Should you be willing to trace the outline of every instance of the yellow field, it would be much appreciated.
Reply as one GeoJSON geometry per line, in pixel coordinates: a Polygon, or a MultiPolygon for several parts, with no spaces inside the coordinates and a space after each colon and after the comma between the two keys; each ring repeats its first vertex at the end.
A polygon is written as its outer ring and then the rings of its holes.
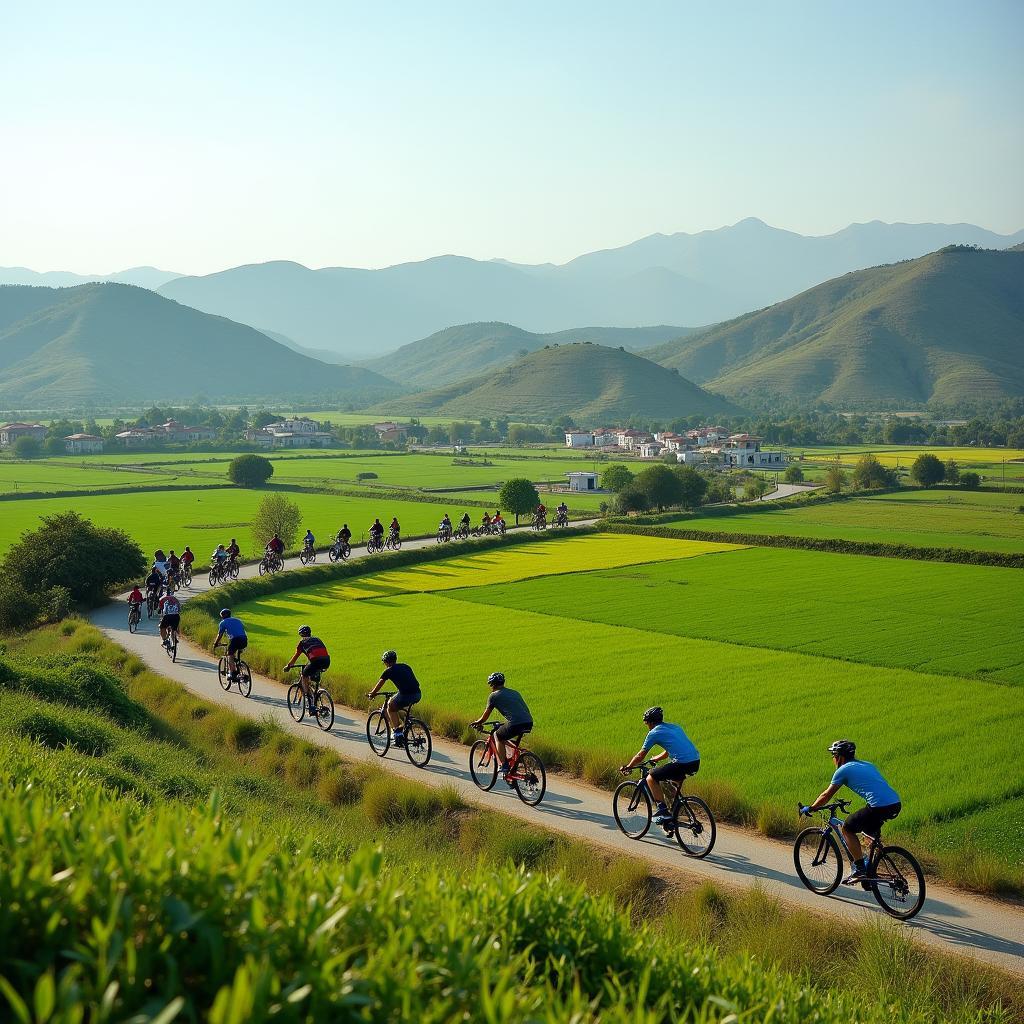
{"type": "Polygon", "coordinates": [[[908,447],[867,446],[852,448],[803,448],[804,457],[818,461],[838,457],[842,463],[853,465],[862,454],[873,453],[884,465],[908,467],[922,454],[933,454],[944,462],[952,459],[962,466],[969,465],[999,466],[1003,461],[1024,460],[1024,450],[1003,448],[943,447],[914,446],[908,447]]]}

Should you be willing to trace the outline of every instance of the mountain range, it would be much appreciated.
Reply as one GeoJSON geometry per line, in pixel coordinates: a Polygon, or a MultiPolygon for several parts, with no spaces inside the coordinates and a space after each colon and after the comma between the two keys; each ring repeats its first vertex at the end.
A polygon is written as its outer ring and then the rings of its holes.
{"type": "Polygon", "coordinates": [[[374,270],[335,267],[313,270],[289,261],[254,264],[204,276],[180,276],[160,286],[160,293],[196,308],[289,337],[301,347],[331,351],[346,359],[371,359],[455,324],[502,321],[536,333],[559,332],[583,323],[627,327],[651,324],[707,325],[780,301],[838,275],[875,265],[918,257],[949,244],[969,244],[1001,249],[1024,242],[1024,231],[1006,237],[968,224],[855,224],[828,236],[802,236],[750,218],[729,227],[692,234],[652,235],[621,247],[585,254],[563,265],[529,265],[446,256],[374,270]]]}
{"type": "Polygon", "coordinates": [[[440,388],[392,400],[378,408],[389,415],[450,415],[454,417],[503,417],[548,423],[567,413],[584,423],[606,424],[624,421],[637,414],[647,418],[668,420],[689,415],[713,416],[735,414],[742,411],[728,399],[701,389],[672,370],[661,366],[637,354],[588,342],[578,342],[549,346],[528,354],[502,369],[440,388]]]}
{"type": "Polygon", "coordinates": [[[107,275],[86,275],[63,271],[38,272],[21,267],[0,267],[0,285],[25,285],[55,287],[70,287],[88,283],[110,282],[134,285],[151,289],[155,289],[182,275],[147,266],[132,268],[107,275]]]}
{"type": "Polygon", "coordinates": [[[289,350],[250,327],[191,309],[144,288],[103,282],[67,288],[0,286],[0,404],[10,408],[49,408],[190,400],[201,394],[214,401],[293,398],[320,399],[364,405],[400,392],[402,388],[368,369],[325,364],[289,350]]]}
{"type": "Polygon", "coordinates": [[[703,385],[739,401],[785,399],[842,408],[864,408],[933,402],[985,401],[1024,395],[1024,251],[997,251],[951,246],[917,259],[846,274],[772,306],[650,350],[645,355],[703,385]]]}

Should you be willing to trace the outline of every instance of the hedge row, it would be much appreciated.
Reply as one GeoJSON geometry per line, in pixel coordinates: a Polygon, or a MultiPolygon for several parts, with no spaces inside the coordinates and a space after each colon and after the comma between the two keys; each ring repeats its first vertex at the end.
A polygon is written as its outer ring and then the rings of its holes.
{"type": "MultiPolygon", "coordinates": [[[[56,491],[40,491],[8,492],[0,493],[0,501],[81,497],[125,494],[155,491],[179,491],[196,489],[196,483],[152,485],[141,483],[139,485],[86,489],[76,489],[56,491]]],[[[212,491],[217,489],[234,488],[234,484],[226,483],[203,485],[203,489],[212,491]]]]}
{"type": "Polygon", "coordinates": [[[941,483],[933,486],[931,490],[938,490],[964,492],[982,492],[1016,494],[1024,494],[1024,486],[1013,486],[1003,487],[998,485],[986,484],[967,489],[960,485],[941,483]]]}
{"type": "Polygon", "coordinates": [[[834,553],[866,555],[870,556],[993,566],[1019,569],[1024,568],[1024,554],[982,551],[971,549],[924,547],[830,538],[814,538],[704,530],[670,528],[665,526],[635,525],[618,521],[604,521],[596,526],[598,531],[685,540],[707,541],[742,545],[800,549],[834,553]]]}

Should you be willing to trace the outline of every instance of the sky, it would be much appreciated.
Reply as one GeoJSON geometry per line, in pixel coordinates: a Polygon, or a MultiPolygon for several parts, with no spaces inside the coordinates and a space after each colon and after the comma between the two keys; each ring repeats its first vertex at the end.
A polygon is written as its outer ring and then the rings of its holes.
{"type": "Polygon", "coordinates": [[[37,2],[6,5],[0,15],[0,265],[101,274],[143,264],[183,273],[206,273],[245,263],[287,258],[312,266],[383,266],[448,253],[529,263],[557,262],[658,232],[705,231],[752,216],[803,234],[827,234],[860,220],[968,222],[1007,234],[1024,227],[1024,3],[1019,0],[837,0],[607,3],[601,0],[355,4],[328,0],[177,3],[37,2]]]}

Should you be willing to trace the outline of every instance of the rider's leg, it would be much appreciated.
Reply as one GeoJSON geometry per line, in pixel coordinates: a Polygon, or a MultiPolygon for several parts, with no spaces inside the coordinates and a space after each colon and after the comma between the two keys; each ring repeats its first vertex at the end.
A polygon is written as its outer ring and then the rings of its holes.
{"type": "Polygon", "coordinates": [[[847,845],[851,859],[857,864],[862,863],[863,851],[859,836],[856,832],[850,830],[844,822],[842,829],[843,836],[847,845]]]}
{"type": "Polygon", "coordinates": [[[664,792],[663,788],[658,780],[652,776],[648,774],[647,784],[653,798],[659,806],[664,805],[664,792]]]}

